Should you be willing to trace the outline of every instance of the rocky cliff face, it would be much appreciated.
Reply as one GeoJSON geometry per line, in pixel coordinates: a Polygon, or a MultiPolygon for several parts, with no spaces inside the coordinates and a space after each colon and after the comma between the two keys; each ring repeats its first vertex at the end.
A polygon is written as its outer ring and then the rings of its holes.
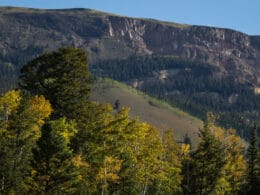
{"type": "Polygon", "coordinates": [[[170,55],[179,56],[186,59],[203,61],[222,68],[224,74],[236,74],[240,77],[257,83],[260,79],[260,37],[256,36],[250,36],[233,30],[208,27],[183,25],[152,20],[139,19],[117,16],[84,9],[60,10],[41,10],[14,8],[0,8],[0,64],[2,65],[10,62],[15,66],[20,66],[33,57],[45,51],[53,50],[62,46],[73,46],[85,48],[90,54],[92,61],[114,58],[123,58],[134,54],[147,55],[155,54],[158,55],[170,55]]]}
{"type": "Polygon", "coordinates": [[[209,63],[221,67],[225,73],[233,73],[242,74],[251,79],[260,76],[259,65],[259,48],[260,37],[251,37],[243,33],[232,30],[209,27],[197,26],[188,26],[164,23],[156,21],[141,20],[135,19],[115,17],[109,17],[110,29],[110,36],[115,37],[120,41],[128,43],[129,47],[135,48],[135,50],[141,53],[163,55],[173,55],[192,60],[197,60],[209,63]]]}

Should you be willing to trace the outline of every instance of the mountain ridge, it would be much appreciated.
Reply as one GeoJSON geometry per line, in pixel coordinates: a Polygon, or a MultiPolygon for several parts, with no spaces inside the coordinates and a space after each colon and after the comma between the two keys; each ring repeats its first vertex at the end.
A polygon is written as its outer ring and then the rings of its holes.
{"type": "Polygon", "coordinates": [[[122,58],[126,58],[132,55],[172,55],[177,56],[191,60],[198,60],[222,67],[224,73],[228,69],[232,68],[244,75],[243,77],[253,82],[259,77],[260,73],[259,68],[254,66],[260,62],[260,40],[259,36],[251,36],[234,30],[222,28],[193,25],[186,25],[150,19],[126,17],[88,9],[77,8],[73,9],[50,10],[7,7],[0,7],[0,26],[4,27],[0,32],[0,60],[4,62],[10,62],[19,68],[25,63],[33,57],[47,51],[51,51],[63,46],[71,46],[85,48],[89,53],[91,62],[99,61],[101,59],[122,58]]]}
{"type": "Polygon", "coordinates": [[[67,8],[53,8],[49,9],[37,8],[24,7],[6,6],[0,6],[0,11],[3,10],[5,10],[17,12],[18,10],[21,11],[27,12],[31,10],[32,11],[42,12],[44,11],[48,12],[55,11],[61,12],[72,11],[86,11],[99,13],[104,15],[108,15],[122,17],[132,19],[136,19],[150,21],[157,23],[162,23],[170,25],[191,26],[204,27],[220,29],[225,30],[229,30],[241,33],[246,35],[249,36],[255,37],[260,36],[256,34],[252,35],[245,32],[227,27],[222,27],[211,25],[204,25],[194,24],[184,23],[180,23],[173,21],[164,20],[146,17],[141,17],[129,16],[120,14],[116,14],[111,12],[108,12],[96,9],[86,8],[77,7],[67,8]]]}

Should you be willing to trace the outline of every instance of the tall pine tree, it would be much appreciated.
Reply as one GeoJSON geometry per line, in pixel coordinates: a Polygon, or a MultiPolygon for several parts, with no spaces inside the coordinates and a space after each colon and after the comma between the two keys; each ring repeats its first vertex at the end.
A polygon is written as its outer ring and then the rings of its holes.
{"type": "Polygon", "coordinates": [[[64,116],[68,119],[80,120],[84,117],[83,113],[87,111],[87,105],[86,103],[90,94],[90,80],[88,68],[88,63],[86,54],[84,50],[75,48],[61,48],[57,51],[44,54],[27,63],[21,70],[20,83],[21,88],[38,95],[44,95],[50,102],[54,110],[52,114],[52,118],[56,119],[64,116]]]}
{"type": "Polygon", "coordinates": [[[256,194],[260,193],[260,188],[258,180],[258,168],[259,168],[257,164],[258,162],[258,157],[257,138],[257,128],[255,123],[251,133],[250,144],[248,148],[247,155],[248,153],[248,185],[249,189],[248,193],[251,194],[256,194]]]}
{"type": "Polygon", "coordinates": [[[54,110],[51,116],[51,119],[55,120],[65,116],[69,120],[74,120],[77,124],[78,134],[74,139],[72,144],[77,151],[79,151],[79,142],[84,143],[86,139],[86,131],[90,122],[91,115],[93,115],[92,108],[89,104],[88,100],[90,93],[90,74],[88,70],[88,60],[85,51],[82,49],[66,47],[67,48],[61,48],[57,51],[46,53],[34,59],[26,64],[21,71],[20,82],[19,84],[21,88],[28,91],[33,94],[37,94],[44,95],[50,102],[54,110]]]}
{"type": "Polygon", "coordinates": [[[42,134],[40,138],[37,142],[37,147],[33,148],[33,152],[32,169],[33,167],[32,176],[33,181],[31,184],[31,189],[33,193],[37,192],[49,194],[60,193],[70,193],[75,192],[75,188],[78,181],[79,172],[76,165],[74,161],[74,157],[72,149],[69,146],[71,138],[74,136],[77,130],[75,128],[75,124],[66,122],[64,118],[58,120],[45,123],[42,128],[42,134]]]}
{"type": "Polygon", "coordinates": [[[221,176],[221,173],[224,166],[225,165],[224,148],[222,144],[213,134],[213,132],[211,132],[214,121],[212,115],[213,114],[208,114],[207,119],[204,125],[203,129],[201,129],[199,135],[201,140],[197,149],[192,156],[192,159],[190,165],[189,193],[196,194],[207,195],[214,191],[218,180],[221,176]]]}

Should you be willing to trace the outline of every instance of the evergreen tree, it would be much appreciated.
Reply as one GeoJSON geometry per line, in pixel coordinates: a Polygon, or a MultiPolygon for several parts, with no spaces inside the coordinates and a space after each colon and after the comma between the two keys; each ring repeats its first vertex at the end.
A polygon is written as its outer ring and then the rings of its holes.
{"type": "Polygon", "coordinates": [[[27,63],[21,70],[20,83],[20,87],[34,94],[43,95],[49,100],[54,110],[51,117],[55,119],[65,116],[68,120],[72,119],[79,120],[84,118],[87,107],[86,103],[90,94],[90,79],[86,54],[82,49],[72,48],[61,48],[57,51],[44,54],[27,63]]]}
{"type": "Polygon", "coordinates": [[[42,134],[40,138],[37,142],[37,146],[33,151],[32,169],[33,168],[32,174],[31,191],[34,192],[39,192],[49,194],[66,192],[71,193],[75,191],[75,187],[78,182],[79,171],[74,161],[73,157],[74,157],[72,149],[69,147],[70,139],[76,134],[75,124],[66,122],[67,121],[63,118],[56,121],[51,121],[44,124],[42,128],[42,134]]]}
{"type": "Polygon", "coordinates": [[[44,95],[50,102],[54,110],[51,116],[52,119],[58,119],[61,117],[65,117],[69,120],[74,120],[77,124],[78,133],[73,139],[72,144],[75,152],[79,152],[87,138],[86,135],[89,134],[85,131],[90,131],[88,124],[93,122],[91,118],[93,117],[95,111],[93,107],[89,105],[88,99],[90,94],[90,75],[88,69],[88,63],[86,54],[84,50],[76,48],[61,48],[57,51],[44,54],[27,63],[21,70],[20,83],[21,88],[35,94],[44,95]]]}
{"type": "Polygon", "coordinates": [[[113,109],[118,111],[120,107],[120,100],[118,98],[114,103],[113,109]]]}
{"type": "Polygon", "coordinates": [[[257,179],[258,173],[258,168],[259,168],[257,163],[258,159],[258,155],[257,140],[257,133],[256,135],[257,129],[256,124],[254,124],[254,126],[251,132],[250,144],[247,152],[248,156],[248,185],[249,189],[248,193],[251,194],[256,194],[260,192],[260,187],[258,183],[258,177],[257,179]]]}
{"type": "Polygon", "coordinates": [[[211,128],[213,124],[213,119],[211,114],[208,114],[207,119],[204,125],[203,129],[201,129],[199,135],[201,140],[197,149],[192,156],[192,159],[190,165],[190,183],[189,189],[191,194],[198,194],[205,195],[209,194],[215,190],[218,180],[221,176],[223,168],[225,164],[225,159],[224,148],[219,140],[214,136],[211,128]]]}

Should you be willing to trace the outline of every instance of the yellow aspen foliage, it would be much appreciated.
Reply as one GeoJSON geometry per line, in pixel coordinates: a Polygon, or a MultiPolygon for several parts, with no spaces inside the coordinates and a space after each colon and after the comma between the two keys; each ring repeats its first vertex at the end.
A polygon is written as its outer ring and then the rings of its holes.
{"type": "Polygon", "coordinates": [[[18,90],[12,90],[7,92],[0,97],[0,112],[6,112],[3,114],[10,115],[13,110],[14,110],[19,106],[21,99],[20,91],[18,90]]]}
{"type": "Polygon", "coordinates": [[[79,155],[75,155],[73,159],[74,165],[78,167],[83,166],[89,167],[89,166],[86,162],[82,160],[82,156],[78,154],[79,155]]]}
{"type": "Polygon", "coordinates": [[[147,124],[148,123],[144,123],[141,125],[142,129],[141,129],[144,136],[138,136],[136,141],[137,141],[135,146],[133,147],[134,151],[133,155],[135,155],[136,161],[132,166],[134,166],[136,176],[136,180],[140,183],[142,187],[142,191],[147,191],[148,188],[152,186],[154,182],[160,180],[163,175],[161,174],[162,172],[161,163],[160,159],[163,153],[163,147],[161,142],[159,138],[159,133],[157,129],[152,126],[147,124]]]}
{"type": "Polygon", "coordinates": [[[242,152],[244,151],[245,147],[244,141],[239,137],[235,134],[235,130],[231,129],[228,129],[226,133],[224,140],[225,148],[225,157],[227,161],[225,167],[225,172],[227,181],[230,183],[231,193],[234,193],[239,191],[245,180],[244,176],[246,175],[247,168],[247,164],[242,152]]]}
{"type": "Polygon", "coordinates": [[[174,136],[173,130],[166,130],[165,132],[164,130],[162,137],[162,141],[164,152],[163,159],[168,162],[172,164],[177,167],[181,167],[181,162],[179,158],[180,156],[181,151],[180,148],[176,142],[174,136]]]}
{"type": "Polygon", "coordinates": [[[3,186],[3,191],[7,193],[14,191],[19,191],[22,193],[26,188],[25,182],[27,182],[25,176],[28,172],[30,168],[29,164],[32,154],[32,149],[35,145],[36,140],[41,136],[41,127],[43,124],[45,119],[50,115],[52,110],[49,102],[42,96],[38,96],[32,97],[28,95],[23,95],[20,91],[16,91],[12,90],[4,94],[0,98],[0,110],[2,118],[0,117],[1,128],[0,132],[1,132],[0,146],[2,153],[0,151],[1,162],[13,162],[11,163],[6,163],[2,170],[0,170],[3,176],[1,182],[7,184],[3,186]],[[21,189],[15,189],[19,187],[21,189]]]}
{"type": "Polygon", "coordinates": [[[67,146],[70,142],[72,137],[74,137],[77,132],[77,129],[75,127],[76,125],[74,121],[66,121],[66,118],[61,118],[59,122],[64,125],[63,128],[57,129],[56,131],[57,135],[59,135],[63,140],[64,144],[67,144],[67,146]]]}
{"type": "Polygon", "coordinates": [[[230,184],[226,179],[225,177],[220,177],[216,182],[216,188],[214,192],[213,193],[213,194],[222,195],[228,194],[228,192],[230,193],[232,189],[231,188],[230,184]]]}
{"type": "Polygon", "coordinates": [[[246,159],[244,158],[243,151],[245,150],[246,146],[246,142],[236,135],[236,131],[233,129],[228,129],[226,130],[216,126],[213,123],[210,128],[212,133],[217,139],[221,141],[224,147],[224,152],[225,156],[222,156],[224,157],[226,162],[223,168],[222,173],[222,177],[220,177],[217,183],[216,192],[217,193],[221,194],[221,192],[225,191],[225,193],[238,193],[245,181],[245,178],[247,167],[246,159]]]}
{"type": "Polygon", "coordinates": [[[74,164],[78,169],[80,174],[77,176],[77,180],[82,183],[82,185],[86,187],[85,183],[89,184],[88,183],[88,181],[85,181],[84,183],[84,179],[87,178],[90,172],[90,168],[91,168],[89,164],[90,163],[88,163],[82,159],[82,155],[78,154],[79,155],[75,155],[72,160],[74,164]]]}
{"type": "Polygon", "coordinates": [[[185,159],[189,158],[190,154],[190,145],[188,144],[181,144],[180,148],[181,158],[182,160],[185,159]]]}
{"type": "Polygon", "coordinates": [[[107,188],[109,182],[109,184],[118,183],[120,178],[119,175],[118,175],[121,168],[122,162],[123,161],[118,159],[118,158],[110,156],[106,156],[104,160],[102,168],[101,166],[99,172],[97,175],[97,180],[101,185],[101,187],[103,190],[107,188]]]}
{"type": "Polygon", "coordinates": [[[181,152],[182,152],[176,142],[175,142],[173,130],[168,130],[164,131],[162,136],[163,152],[163,159],[162,157],[163,163],[163,169],[164,177],[162,177],[160,182],[164,185],[158,189],[170,192],[175,192],[180,191],[181,182],[182,178],[181,173],[181,166],[182,168],[181,161],[181,152]]]}
{"type": "Polygon", "coordinates": [[[39,119],[37,122],[40,126],[41,125],[44,123],[43,119],[48,117],[51,113],[52,112],[52,108],[50,102],[43,97],[45,96],[34,96],[30,101],[28,111],[32,113],[36,117],[39,119]]]}
{"type": "Polygon", "coordinates": [[[52,111],[51,105],[48,100],[47,100],[42,96],[35,96],[30,98],[24,107],[22,113],[22,121],[19,122],[21,126],[18,128],[23,128],[27,130],[25,131],[20,131],[22,132],[21,136],[25,139],[32,138],[30,139],[36,140],[40,137],[41,133],[41,127],[44,123],[44,120],[49,117],[52,111]]]}

